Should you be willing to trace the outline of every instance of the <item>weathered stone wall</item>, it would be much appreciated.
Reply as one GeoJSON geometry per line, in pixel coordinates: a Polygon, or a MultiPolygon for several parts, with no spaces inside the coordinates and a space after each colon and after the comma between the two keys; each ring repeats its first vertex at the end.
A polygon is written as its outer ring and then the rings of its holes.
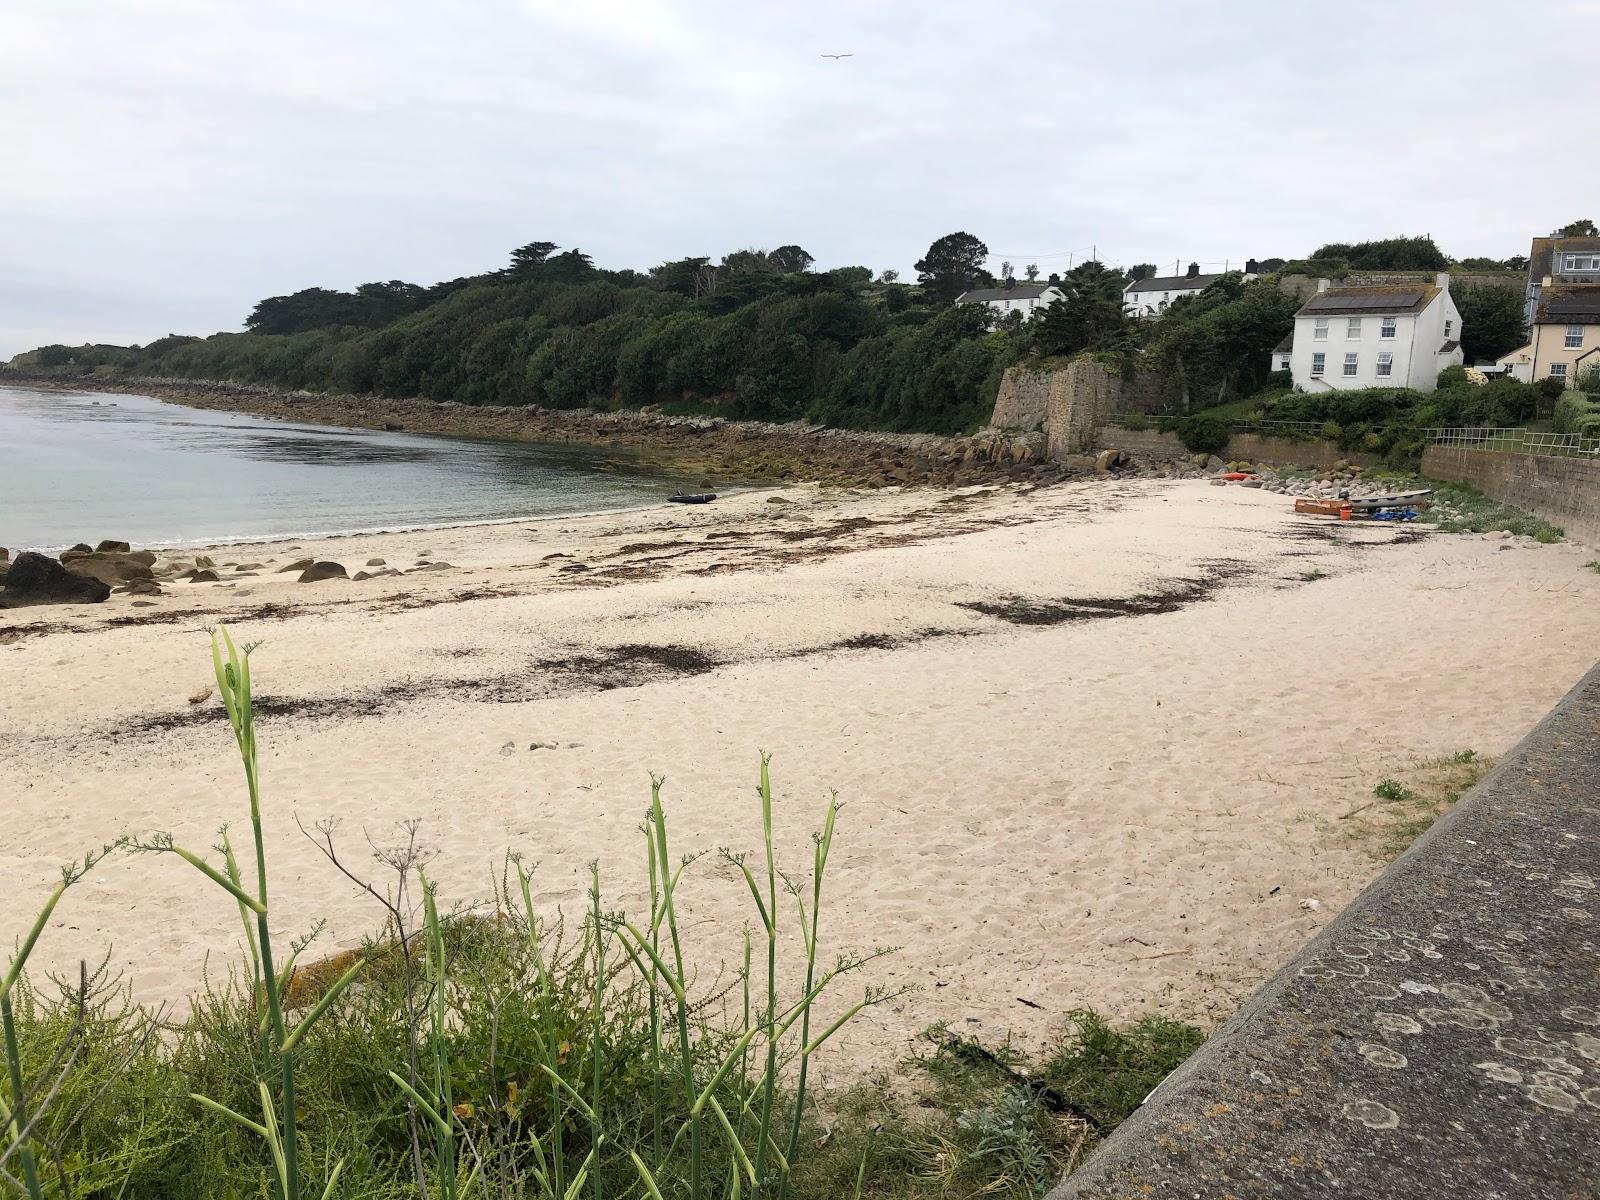
{"type": "Polygon", "coordinates": [[[1171,411],[1176,396],[1169,384],[1150,372],[1134,372],[1130,378],[1092,358],[1082,357],[1043,371],[1024,367],[1009,367],[1002,378],[990,424],[998,431],[1028,433],[1042,430],[1046,436],[1046,456],[1053,459],[1081,453],[1093,446],[1095,430],[1114,412],[1157,413],[1171,411]]]}
{"type": "Polygon", "coordinates": [[[1421,473],[1432,478],[1468,484],[1494,499],[1523,508],[1562,528],[1570,539],[1600,547],[1600,461],[1590,458],[1570,458],[1500,452],[1431,444],[1422,456],[1421,473]]]}
{"type": "Polygon", "coordinates": [[[1047,414],[1051,387],[1059,372],[1051,370],[1036,370],[1020,367],[1011,367],[1003,373],[990,423],[995,428],[1002,431],[1028,433],[1038,431],[1043,427],[1047,414]]]}
{"type": "Polygon", "coordinates": [[[1096,434],[1122,398],[1122,384],[1119,377],[1100,363],[1091,359],[1079,358],[1055,372],[1049,397],[1045,425],[1047,458],[1057,459],[1086,451],[1094,445],[1096,434]]]}
{"type": "Polygon", "coordinates": [[[1125,1200],[1129,1197],[1235,1197],[1262,1200],[1457,1197],[1551,1198],[1595,1195],[1600,1116],[1600,975],[1595,970],[1596,848],[1600,841],[1600,673],[1595,667],[1507,758],[1270,980],[1050,1195],[1052,1200],[1125,1200]]]}

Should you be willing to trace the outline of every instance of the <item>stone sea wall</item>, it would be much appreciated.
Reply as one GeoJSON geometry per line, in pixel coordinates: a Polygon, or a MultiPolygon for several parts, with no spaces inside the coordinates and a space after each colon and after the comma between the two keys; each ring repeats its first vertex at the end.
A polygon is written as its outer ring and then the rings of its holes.
{"type": "MultiPolygon", "coordinates": [[[[1219,456],[1224,459],[1304,467],[1315,470],[1328,470],[1342,461],[1365,468],[1382,462],[1380,455],[1341,450],[1336,442],[1325,439],[1291,439],[1251,433],[1234,433],[1219,456]]],[[[1117,448],[1131,453],[1161,457],[1174,457],[1190,454],[1177,434],[1153,429],[1137,430],[1107,425],[1098,430],[1094,445],[1099,448],[1117,448]]]]}
{"type": "Polygon", "coordinates": [[[1600,462],[1593,458],[1542,456],[1432,444],[1425,450],[1421,463],[1422,473],[1430,478],[1465,483],[1495,499],[1529,511],[1563,529],[1568,538],[1590,545],[1600,546],[1600,462]]]}

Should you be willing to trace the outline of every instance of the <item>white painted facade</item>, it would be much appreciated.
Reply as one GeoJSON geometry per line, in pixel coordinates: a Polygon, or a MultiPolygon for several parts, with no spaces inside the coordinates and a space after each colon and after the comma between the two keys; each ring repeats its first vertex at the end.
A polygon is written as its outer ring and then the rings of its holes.
{"type": "Polygon", "coordinates": [[[961,294],[957,299],[957,304],[982,303],[997,317],[1002,317],[1012,312],[1019,312],[1029,318],[1036,312],[1064,299],[1064,293],[1053,285],[1019,284],[1009,289],[983,289],[961,294]]]}
{"type": "Polygon", "coordinates": [[[1321,315],[1303,310],[1295,319],[1294,338],[1289,367],[1296,390],[1307,392],[1393,386],[1427,392],[1435,390],[1439,373],[1448,366],[1464,363],[1459,343],[1463,321],[1446,285],[1418,311],[1385,311],[1379,307],[1359,313],[1321,315]],[[1447,343],[1454,343],[1454,349],[1442,350],[1447,343]]]}

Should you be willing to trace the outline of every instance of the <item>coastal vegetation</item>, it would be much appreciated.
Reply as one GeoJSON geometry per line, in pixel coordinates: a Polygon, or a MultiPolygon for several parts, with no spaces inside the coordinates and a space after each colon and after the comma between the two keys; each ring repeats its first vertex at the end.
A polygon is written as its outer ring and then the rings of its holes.
{"type": "MultiPolygon", "coordinates": [[[[964,291],[1015,281],[1006,263],[998,280],[985,268],[989,247],[966,231],[937,238],[916,265],[916,284],[859,266],[814,271],[812,255],[796,244],[669,261],[645,271],[600,268],[583,251],[540,240],[515,249],[506,268],[425,286],[398,280],[368,283],[347,292],[317,287],[261,300],[246,318],[243,333],[164,337],[139,347],[49,345],[13,359],[14,372],[223,381],[311,391],[554,409],[639,409],[878,430],[960,434],[987,422],[1003,369],[1091,353],[1162,378],[1194,411],[1266,394],[1281,383],[1268,369],[1271,349],[1289,332],[1299,301],[1273,274],[1248,282],[1239,271],[1225,274],[1196,296],[1181,298],[1157,319],[1135,320],[1124,313],[1122,287],[1148,263],[1125,273],[1091,260],[1047,278],[1065,297],[1029,320],[1018,310],[998,317],[982,305],[955,303],[964,291]]],[[[1264,264],[1338,276],[1353,270],[1443,269],[1451,264],[1427,237],[1356,244],[1330,243],[1305,260],[1264,264]]],[[[1509,287],[1464,287],[1459,294],[1469,357],[1490,357],[1521,344],[1520,291],[1509,287]]]]}
{"type": "Polygon", "coordinates": [[[892,997],[871,985],[841,994],[885,949],[826,954],[825,878],[841,806],[827,800],[807,874],[781,870],[774,849],[772,788],[764,760],[757,792],[762,835],[759,858],[721,853],[752,899],[741,965],[724,972],[696,957],[678,913],[699,856],[674,857],[659,779],[638,832],[649,881],[645,913],[610,909],[593,865],[587,907],[573,924],[538,913],[530,863],[508,854],[487,905],[451,905],[440,895],[414,825],[361,868],[345,857],[332,824],[305,830],[334,870],[371,898],[384,926],[358,950],[314,958],[315,929],[287,942],[271,922],[279,889],[266,864],[251,657],[222,630],[213,639],[214,680],[241,761],[248,798],[248,841],[237,846],[225,828],[210,852],[197,852],[160,833],[114,842],[70,864],[0,977],[5,1079],[0,1082],[0,1191],[34,1200],[74,1197],[439,1197],[619,1198],[1036,1196],[1124,1116],[1202,1040],[1194,1028],[1155,1017],[1118,1031],[1090,1011],[1074,1011],[1053,1047],[1036,1061],[933,1028],[908,1080],[873,1079],[821,1100],[808,1089],[810,1063],[857,1014],[892,997]],[[74,978],[33,979],[26,964],[60,907],[109,854],[174,856],[238,914],[245,960],[239,973],[204,977],[184,1014],[134,1005],[128,984],[86,963],[74,978]]]}

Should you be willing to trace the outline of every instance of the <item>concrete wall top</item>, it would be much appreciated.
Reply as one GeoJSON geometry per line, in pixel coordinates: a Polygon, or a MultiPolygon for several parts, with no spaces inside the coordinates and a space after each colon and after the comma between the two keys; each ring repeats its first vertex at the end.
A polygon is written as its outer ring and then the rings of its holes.
{"type": "Polygon", "coordinates": [[[1279,972],[1075,1172],[1051,1193],[1051,1200],[1106,1200],[1133,1197],[1336,1198],[1568,1198],[1600,1195],[1600,672],[1597,666],[1504,761],[1279,972]]]}

